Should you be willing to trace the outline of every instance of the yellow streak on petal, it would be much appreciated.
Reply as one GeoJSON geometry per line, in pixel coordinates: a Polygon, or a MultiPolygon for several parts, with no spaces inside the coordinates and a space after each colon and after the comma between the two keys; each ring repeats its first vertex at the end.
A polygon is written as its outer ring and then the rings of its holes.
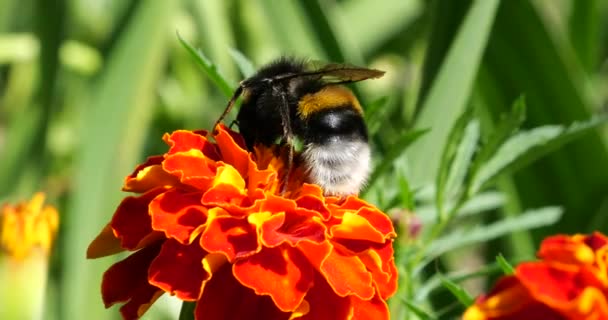
{"type": "Polygon", "coordinates": [[[140,170],[135,178],[127,178],[122,190],[128,192],[132,192],[143,193],[151,189],[158,187],[168,187],[173,186],[179,183],[178,178],[170,174],[163,169],[161,165],[151,165],[140,170]]]}
{"type": "Polygon", "coordinates": [[[476,305],[473,305],[467,309],[463,316],[462,320],[486,320],[487,318],[483,311],[476,305]]]}
{"type": "Polygon", "coordinates": [[[209,253],[203,258],[202,263],[203,269],[209,273],[211,275],[216,271],[223,265],[228,261],[226,257],[223,253],[209,253]]]}
{"type": "Polygon", "coordinates": [[[247,216],[247,219],[249,223],[256,226],[257,227],[261,227],[261,226],[265,221],[269,219],[272,214],[271,212],[256,212],[258,213],[253,213],[247,216]]]}
{"type": "Polygon", "coordinates": [[[301,304],[293,311],[289,319],[290,320],[299,318],[309,313],[310,311],[310,307],[309,303],[305,300],[303,300],[301,304]]]}
{"type": "Polygon", "coordinates": [[[243,178],[240,174],[235,168],[230,165],[226,165],[218,168],[217,175],[214,180],[212,186],[216,186],[220,184],[227,184],[232,185],[241,190],[245,190],[245,182],[243,178]]]}

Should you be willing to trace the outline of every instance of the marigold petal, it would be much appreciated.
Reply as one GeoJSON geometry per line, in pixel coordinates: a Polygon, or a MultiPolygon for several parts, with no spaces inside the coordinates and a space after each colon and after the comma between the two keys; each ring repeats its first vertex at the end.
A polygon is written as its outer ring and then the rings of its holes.
{"type": "Polygon", "coordinates": [[[163,169],[169,173],[177,177],[181,183],[194,187],[201,190],[205,190],[209,188],[216,174],[217,168],[216,162],[205,155],[200,150],[192,149],[191,150],[168,155],[163,162],[163,169]]]}
{"type": "Polygon", "coordinates": [[[593,249],[585,244],[583,237],[571,237],[563,235],[556,235],[544,239],[537,255],[544,260],[576,265],[581,264],[585,264],[589,265],[594,263],[595,257],[593,249]]]}
{"type": "Polygon", "coordinates": [[[123,260],[112,265],[103,275],[101,290],[103,302],[107,308],[118,302],[126,302],[136,298],[142,292],[149,292],[148,273],[148,268],[151,262],[159,252],[161,243],[146,247],[132,254],[123,260]]]}
{"type": "Polygon", "coordinates": [[[312,218],[292,213],[279,212],[273,214],[261,224],[260,231],[260,241],[267,247],[275,247],[287,242],[292,246],[297,246],[300,241],[306,240],[320,243],[326,239],[326,228],[319,218],[313,217],[312,218]]]}
{"type": "Polygon", "coordinates": [[[188,151],[193,149],[195,150],[199,150],[208,157],[213,160],[219,161],[220,157],[214,144],[208,141],[207,137],[207,132],[203,130],[198,131],[178,130],[170,134],[165,134],[162,139],[171,147],[167,153],[169,155],[188,151]]]}
{"type": "Polygon", "coordinates": [[[358,297],[354,296],[349,297],[353,308],[353,313],[352,320],[362,320],[373,319],[375,320],[390,319],[390,315],[387,303],[383,300],[377,295],[372,298],[373,299],[365,300],[359,299],[358,297]]]}
{"type": "Polygon", "coordinates": [[[308,292],[305,299],[309,306],[309,312],[301,318],[297,319],[306,320],[346,320],[351,318],[353,311],[351,300],[347,297],[341,297],[337,295],[320,274],[315,273],[314,285],[308,292]]]}
{"type": "Polygon", "coordinates": [[[188,245],[184,245],[173,239],[168,239],[162,246],[158,255],[152,262],[150,266],[148,275],[150,284],[154,285],[173,295],[175,295],[182,300],[189,301],[193,301],[198,299],[200,295],[203,282],[209,279],[210,275],[202,266],[203,258],[208,254],[199,246],[198,242],[194,242],[188,245]]]}
{"type": "Polygon", "coordinates": [[[329,255],[323,261],[319,270],[333,289],[336,294],[343,297],[349,295],[355,295],[364,300],[370,300],[374,295],[374,290],[371,273],[366,268],[359,258],[355,256],[348,256],[344,255],[333,248],[329,255]]]}
{"type": "Polygon", "coordinates": [[[162,167],[163,156],[151,156],[142,164],[138,165],[132,174],[126,177],[122,190],[127,192],[144,193],[156,187],[166,187],[173,186],[179,183],[179,180],[174,176],[165,171],[162,167]]]}
{"type": "Polygon", "coordinates": [[[237,258],[241,258],[252,255],[261,249],[256,232],[252,225],[248,222],[246,218],[240,218],[227,215],[226,211],[220,208],[214,208],[209,210],[209,217],[207,225],[201,237],[200,245],[209,252],[219,252],[225,254],[228,259],[231,263],[237,258]]]}
{"type": "Polygon", "coordinates": [[[533,300],[526,290],[515,276],[506,276],[499,280],[488,296],[478,298],[475,303],[466,310],[463,316],[463,320],[508,320],[531,319],[566,320],[563,316],[539,302],[533,300]]]}
{"type": "Polygon", "coordinates": [[[233,273],[236,279],[246,286],[252,289],[259,295],[269,295],[280,310],[287,312],[294,312],[301,303],[306,293],[313,285],[314,270],[310,264],[306,259],[299,251],[288,246],[273,248],[267,248],[247,259],[240,260],[235,263],[233,267],[233,273]]]}
{"type": "Polygon", "coordinates": [[[120,312],[124,320],[139,319],[164,292],[156,287],[149,285],[138,288],[133,294],[132,299],[127,302],[120,308],[120,312]]]}
{"type": "Polygon", "coordinates": [[[298,207],[298,210],[306,209],[309,213],[313,213],[320,216],[323,220],[327,221],[331,217],[331,213],[328,207],[327,207],[322,199],[316,196],[306,194],[301,196],[296,199],[296,203],[298,207]]]}
{"type": "Polygon", "coordinates": [[[519,265],[516,270],[517,277],[533,297],[554,309],[570,315],[575,318],[586,317],[588,313],[595,312],[601,314],[601,317],[608,318],[608,308],[606,297],[601,293],[603,289],[603,285],[592,271],[582,266],[578,268],[561,265],[548,265],[542,262],[536,262],[532,263],[524,263],[519,265]]]}
{"type": "Polygon", "coordinates": [[[111,221],[111,226],[114,231],[115,236],[121,240],[121,247],[131,250],[139,249],[144,245],[150,243],[150,238],[153,240],[159,238],[152,233],[156,232],[151,228],[151,219],[148,212],[148,206],[153,199],[158,195],[166,191],[164,188],[156,188],[136,197],[126,197],[119,205],[111,221]]]}
{"type": "Polygon", "coordinates": [[[394,251],[393,250],[392,241],[386,243],[384,247],[376,250],[369,250],[358,255],[360,259],[365,265],[368,270],[372,273],[372,278],[378,289],[379,294],[383,299],[387,299],[395,293],[397,289],[397,270],[393,255],[394,251]]]}
{"type": "Polygon", "coordinates": [[[252,163],[249,153],[244,146],[244,140],[239,136],[231,133],[228,129],[223,126],[219,126],[217,134],[214,136],[223,161],[232,166],[243,176],[246,176],[248,171],[250,160],[252,163]]]}
{"type": "Polygon", "coordinates": [[[385,243],[385,236],[377,230],[363,217],[351,212],[347,212],[343,215],[341,223],[330,228],[330,233],[333,238],[338,238],[354,240],[361,240],[379,243],[385,243]]]}
{"type": "Polygon", "coordinates": [[[120,240],[115,236],[113,231],[109,223],[108,223],[90,244],[89,244],[86,255],[87,259],[93,259],[107,256],[115,254],[126,250],[121,246],[120,240]]]}
{"type": "Polygon", "coordinates": [[[201,194],[197,192],[193,192],[177,189],[172,189],[159,195],[150,202],[149,209],[149,214],[151,217],[151,226],[155,230],[164,232],[167,238],[173,238],[184,244],[190,243],[198,234],[199,227],[207,222],[207,208],[201,205],[201,194]]]}
{"type": "Polygon", "coordinates": [[[257,295],[250,289],[244,286],[234,278],[230,265],[226,264],[214,274],[210,280],[204,286],[203,293],[196,306],[195,311],[195,319],[218,320],[237,320],[248,319],[254,316],[258,319],[271,320],[288,320],[291,314],[283,312],[278,309],[270,297],[257,295]]]}

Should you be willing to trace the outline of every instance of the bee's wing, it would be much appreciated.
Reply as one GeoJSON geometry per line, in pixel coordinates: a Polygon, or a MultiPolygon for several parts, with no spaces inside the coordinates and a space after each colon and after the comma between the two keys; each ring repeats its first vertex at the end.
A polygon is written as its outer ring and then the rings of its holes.
{"type": "Polygon", "coordinates": [[[315,70],[320,74],[322,80],[327,83],[338,84],[362,81],[363,80],[374,78],[379,78],[383,76],[385,72],[379,70],[366,68],[345,64],[329,63],[315,70]]]}
{"type": "Polygon", "coordinates": [[[378,78],[383,76],[385,72],[379,70],[360,67],[347,64],[309,62],[308,67],[310,71],[303,72],[295,74],[287,74],[278,78],[282,80],[287,80],[304,77],[315,78],[319,79],[328,84],[341,84],[361,81],[372,78],[378,78]]]}

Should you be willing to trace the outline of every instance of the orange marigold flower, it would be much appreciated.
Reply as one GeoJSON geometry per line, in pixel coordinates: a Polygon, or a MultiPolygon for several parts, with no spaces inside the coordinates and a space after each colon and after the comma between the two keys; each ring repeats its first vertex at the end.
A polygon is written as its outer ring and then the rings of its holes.
{"type": "Polygon", "coordinates": [[[0,247],[6,255],[18,260],[24,259],[34,250],[40,250],[48,257],[58,228],[59,219],[58,214],[55,208],[48,205],[44,206],[45,195],[42,193],[36,193],[30,201],[21,203],[15,206],[7,204],[3,205],[0,209],[0,247]]]}
{"type": "Polygon", "coordinates": [[[517,266],[515,275],[502,277],[489,294],[478,298],[475,304],[468,308],[463,316],[463,320],[471,320],[560,319],[578,320],[587,319],[599,320],[608,318],[608,275],[607,271],[608,255],[608,237],[597,232],[590,235],[577,235],[571,236],[559,235],[546,238],[542,243],[538,254],[540,261],[523,263],[517,266]]]}
{"type": "Polygon", "coordinates": [[[392,245],[395,233],[390,219],[375,207],[354,196],[344,198],[324,197],[319,186],[303,183],[303,174],[297,169],[291,175],[285,193],[281,195],[283,164],[277,150],[265,148],[251,154],[245,149],[242,137],[221,125],[211,142],[204,131],[178,131],[163,136],[170,149],[164,155],[151,157],[126,178],[123,190],[139,194],[124,199],[117,209],[111,221],[90,245],[86,255],[91,259],[127,250],[135,252],[106,271],[102,283],[102,298],[107,307],[124,301],[121,312],[125,319],[139,318],[161,294],[166,292],[185,301],[196,301],[195,319],[389,319],[386,299],[396,292],[397,278],[392,245]]]}

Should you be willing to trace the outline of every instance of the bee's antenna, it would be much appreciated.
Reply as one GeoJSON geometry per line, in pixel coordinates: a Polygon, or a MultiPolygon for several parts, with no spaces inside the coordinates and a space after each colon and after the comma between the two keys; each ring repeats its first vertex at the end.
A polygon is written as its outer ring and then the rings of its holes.
{"type": "Polygon", "coordinates": [[[239,96],[243,93],[244,86],[241,82],[237,88],[228,103],[225,109],[213,126],[213,132],[216,133],[217,127],[224,119],[231,110],[239,96]]]}

